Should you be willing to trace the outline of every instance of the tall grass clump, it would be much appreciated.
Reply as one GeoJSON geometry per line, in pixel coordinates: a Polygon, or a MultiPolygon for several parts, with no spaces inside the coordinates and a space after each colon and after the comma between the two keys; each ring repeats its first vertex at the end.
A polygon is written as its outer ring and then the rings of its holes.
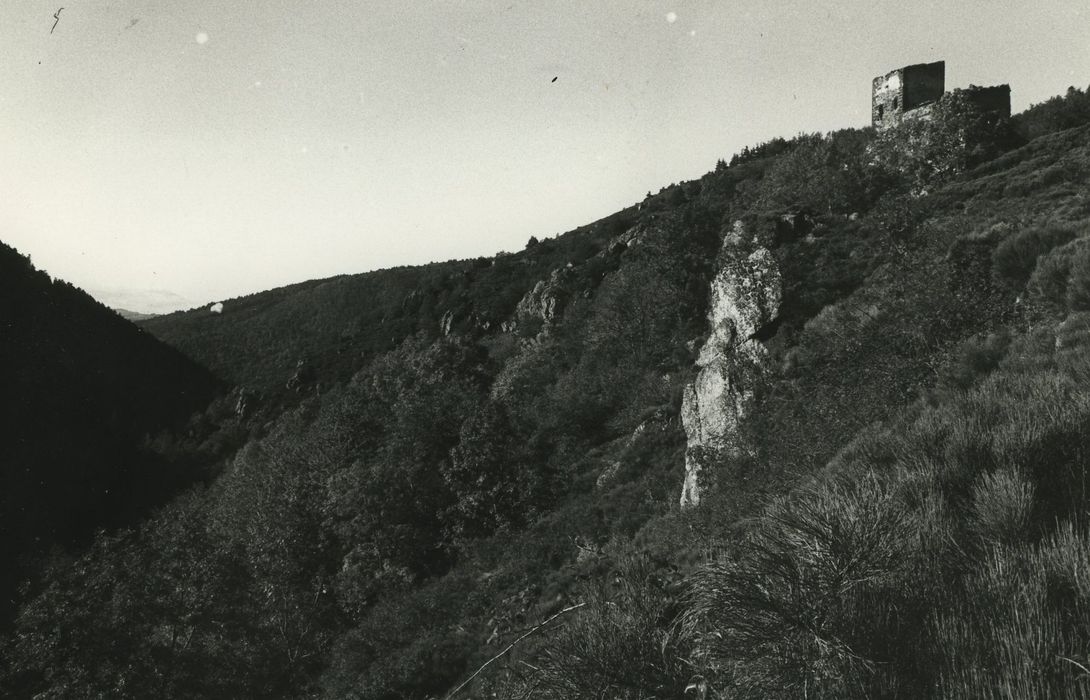
{"type": "Polygon", "coordinates": [[[984,474],[973,487],[972,494],[971,517],[972,526],[976,533],[985,544],[1013,544],[1019,542],[1028,532],[1034,501],[1034,486],[1015,470],[1007,468],[984,474]]]}
{"type": "Polygon", "coordinates": [[[928,625],[938,647],[942,650],[938,697],[995,699],[1006,698],[1090,698],[1090,607],[1090,583],[1086,580],[1090,565],[1090,542],[1084,532],[1067,523],[1038,545],[1002,546],[990,551],[956,592],[952,592],[953,604],[934,613],[928,625]]]}
{"type": "Polygon", "coordinates": [[[585,586],[581,594],[585,605],[552,628],[542,648],[532,661],[517,664],[503,686],[501,696],[507,698],[531,697],[552,700],[615,698],[619,700],[684,697],[687,687],[700,685],[689,661],[689,642],[675,622],[681,604],[676,589],[648,559],[633,551],[625,551],[618,554],[613,575],[585,586]]]}
{"type": "Polygon", "coordinates": [[[706,670],[709,686],[716,696],[739,698],[852,697],[866,694],[883,660],[876,652],[884,645],[877,638],[897,633],[883,623],[891,620],[894,598],[879,593],[901,575],[912,526],[904,506],[879,478],[872,475],[856,481],[834,480],[778,504],[749,525],[734,552],[700,570],[692,579],[685,625],[694,637],[698,658],[706,670]]]}

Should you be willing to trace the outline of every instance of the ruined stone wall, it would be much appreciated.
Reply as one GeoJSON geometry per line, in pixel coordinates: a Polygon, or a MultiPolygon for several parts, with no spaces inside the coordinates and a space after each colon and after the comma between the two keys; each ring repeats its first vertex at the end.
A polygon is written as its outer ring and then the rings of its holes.
{"type": "Polygon", "coordinates": [[[984,87],[970,85],[964,92],[973,104],[983,111],[995,113],[1002,117],[1007,118],[1011,117],[1010,92],[1010,85],[1003,85],[984,87]]]}
{"type": "Polygon", "coordinates": [[[905,123],[917,120],[927,120],[931,118],[933,110],[938,102],[933,102],[921,106],[904,113],[901,119],[901,123],[905,123]]]}
{"type": "Polygon", "coordinates": [[[901,106],[903,102],[903,69],[898,69],[872,80],[872,125],[877,128],[882,128],[896,124],[900,121],[901,106]]]}
{"type": "Polygon", "coordinates": [[[903,110],[908,111],[939,100],[945,92],[945,65],[943,61],[909,66],[903,69],[904,88],[903,93],[903,110]]]}
{"type": "Polygon", "coordinates": [[[892,71],[882,76],[876,77],[872,82],[872,126],[881,129],[899,124],[905,116],[911,114],[916,110],[924,109],[942,97],[945,87],[945,63],[941,61],[928,64],[916,64],[892,71]]]}

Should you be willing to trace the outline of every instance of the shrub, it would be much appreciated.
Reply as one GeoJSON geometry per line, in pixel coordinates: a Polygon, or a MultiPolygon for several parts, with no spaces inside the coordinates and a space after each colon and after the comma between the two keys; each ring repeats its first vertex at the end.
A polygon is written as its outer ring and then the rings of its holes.
{"type": "Polygon", "coordinates": [[[785,358],[785,370],[794,371],[803,366],[839,353],[851,352],[860,341],[859,337],[882,318],[882,311],[875,304],[853,298],[848,298],[827,306],[804,324],[801,343],[789,352],[785,358]]]}
{"type": "Polygon", "coordinates": [[[940,384],[961,389],[967,389],[975,383],[983,376],[994,370],[1005,355],[1010,343],[1010,336],[1007,331],[973,337],[966,341],[959,347],[950,361],[940,372],[940,384]]]}
{"type": "Polygon", "coordinates": [[[602,578],[584,591],[586,605],[556,629],[538,656],[525,665],[529,671],[508,689],[509,697],[528,697],[527,690],[535,697],[559,700],[582,698],[681,698],[694,675],[688,660],[688,641],[677,626],[673,624],[678,608],[678,597],[669,579],[656,571],[647,558],[630,551],[620,553],[613,576],[602,578]]]}
{"type": "Polygon", "coordinates": [[[1034,486],[1014,469],[1006,468],[982,475],[973,489],[971,515],[975,531],[985,544],[1014,544],[1026,537],[1034,502],[1034,486]]]}
{"type": "Polygon", "coordinates": [[[906,510],[888,489],[873,475],[854,481],[836,480],[787,499],[753,524],[735,553],[707,566],[694,575],[685,623],[695,640],[698,657],[710,673],[713,691],[739,698],[798,697],[845,697],[858,695],[877,666],[858,642],[883,633],[873,594],[901,565],[905,544],[911,539],[906,510]]]}
{"type": "Polygon", "coordinates": [[[532,518],[540,507],[546,505],[546,493],[550,487],[548,473],[527,447],[528,430],[515,421],[502,403],[489,402],[467,418],[461,427],[458,444],[450,450],[450,458],[439,467],[444,480],[454,496],[454,503],[441,515],[453,539],[486,535],[498,529],[521,527],[532,518]]]}
{"type": "Polygon", "coordinates": [[[1090,601],[1084,575],[1090,565],[1090,546],[1085,535],[1067,524],[1039,546],[1004,547],[993,549],[960,590],[951,591],[952,601],[931,617],[928,626],[942,652],[939,660],[939,681],[936,695],[943,697],[1004,698],[1085,698],[1090,695],[1087,650],[1090,637],[1085,622],[1090,601]]]}
{"type": "Polygon", "coordinates": [[[826,136],[816,134],[799,136],[793,142],[795,147],[775,160],[760,185],[761,204],[769,211],[809,211],[819,213],[848,213],[868,208],[872,202],[888,188],[891,182],[884,172],[873,167],[866,152],[872,137],[871,132],[858,130],[842,130],[826,136]]]}
{"type": "Polygon", "coordinates": [[[1071,257],[1063,252],[1059,254],[1047,255],[1039,259],[1029,281],[1028,288],[1032,296],[1062,309],[1066,302],[1068,282],[1070,274],[1071,262],[1071,257]]]}
{"type": "Polygon", "coordinates": [[[1069,279],[1066,294],[1067,309],[1072,312],[1090,311],[1090,247],[1081,247],[1079,251],[1075,254],[1071,262],[1069,279]]]}
{"type": "Polygon", "coordinates": [[[1031,295],[1062,310],[1068,310],[1070,302],[1084,308],[1090,302],[1086,285],[1090,283],[1090,251],[1083,239],[1076,239],[1052,250],[1038,260],[1028,285],[1031,295]],[[1076,275],[1080,280],[1073,284],[1076,275]]]}
{"type": "Polygon", "coordinates": [[[1049,224],[1030,227],[1002,240],[993,252],[993,268],[999,276],[1019,285],[1024,284],[1033,271],[1039,257],[1043,254],[1074,239],[1077,232],[1067,226],[1049,224]]]}
{"type": "Polygon", "coordinates": [[[1057,369],[1080,385],[1090,385],[1090,316],[1090,312],[1078,312],[1070,314],[1056,329],[1054,345],[1056,349],[1055,360],[1057,369]]]}

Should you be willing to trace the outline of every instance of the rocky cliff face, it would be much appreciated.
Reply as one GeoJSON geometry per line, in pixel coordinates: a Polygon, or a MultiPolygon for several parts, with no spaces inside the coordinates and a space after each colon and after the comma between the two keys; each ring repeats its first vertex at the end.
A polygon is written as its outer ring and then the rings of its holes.
{"type": "Polygon", "coordinates": [[[682,407],[682,421],[687,436],[686,473],[680,501],[683,507],[698,504],[708,481],[708,469],[721,460],[744,454],[747,450],[739,436],[738,426],[752,398],[754,382],[766,350],[755,336],[762,327],[774,320],[778,312],[782,296],[781,274],[771,252],[749,240],[740,222],[724,242],[719,269],[711,283],[708,318],[710,332],[697,360],[699,371],[693,383],[686,387],[682,407]]]}
{"type": "Polygon", "coordinates": [[[516,320],[520,325],[535,321],[544,328],[550,326],[560,314],[567,301],[568,294],[564,286],[571,276],[571,266],[553,270],[547,280],[540,280],[519,302],[516,308],[516,320]]]}

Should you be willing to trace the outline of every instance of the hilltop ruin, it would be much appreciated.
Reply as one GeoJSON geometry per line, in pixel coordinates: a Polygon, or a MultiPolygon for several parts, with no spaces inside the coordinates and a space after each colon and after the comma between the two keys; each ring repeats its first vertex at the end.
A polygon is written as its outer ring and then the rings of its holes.
{"type": "MultiPolygon", "coordinates": [[[[906,66],[874,78],[872,82],[872,125],[880,130],[895,126],[909,119],[928,118],[933,107],[945,94],[945,61],[906,66]]],[[[1003,117],[1010,117],[1010,85],[983,87],[972,85],[963,91],[973,103],[983,110],[996,113],[1003,117]]]]}

